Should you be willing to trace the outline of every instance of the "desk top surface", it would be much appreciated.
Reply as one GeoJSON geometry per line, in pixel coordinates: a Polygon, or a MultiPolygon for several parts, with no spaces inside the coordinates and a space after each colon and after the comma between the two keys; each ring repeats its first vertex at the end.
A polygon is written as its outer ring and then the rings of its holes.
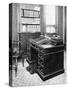
{"type": "Polygon", "coordinates": [[[34,39],[30,39],[30,43],[31,43],[40,47],[44,49],[49,48],[61,47],[65,46],[62,44],[62,40],[60,39],[55,40],[54,38],[54,40],[50,38],[40,37],[41,38],[34,39]],[[55,45],[58,43],[59,43],[59,45],[55,45]]]}

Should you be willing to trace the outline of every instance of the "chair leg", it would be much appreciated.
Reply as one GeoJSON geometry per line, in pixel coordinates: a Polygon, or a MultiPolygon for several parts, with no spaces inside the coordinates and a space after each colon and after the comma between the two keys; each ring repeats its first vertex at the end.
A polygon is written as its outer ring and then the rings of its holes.
{"type": "Polygon", "coordinates": [[[17,76],[17,67],[15,67],[15,76],[17,76]]]}
{"type": "Polygon", "coordinates": [[[17,58],[16,59],[15,70],[15,76],[17,76],[17,71],[18,67],[17,58]]]}
{"type": "Polygon", "coordinates": [[[24,66],[24,59],[23,57],[22,62],[23,68],[24,66]]]}

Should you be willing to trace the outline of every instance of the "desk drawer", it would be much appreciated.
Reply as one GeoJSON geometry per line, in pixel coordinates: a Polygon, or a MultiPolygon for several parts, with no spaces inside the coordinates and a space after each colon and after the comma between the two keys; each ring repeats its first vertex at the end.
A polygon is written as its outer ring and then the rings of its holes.
{"type": "Polygon", "coordinates": [[[42,66],[44,69],[44,63],[41,59],[39,62],[38,60],[38,65],[42,66]]]}
{"type": "Polygon", "coordinates": [[[42,75],[46,75],[47,74],[47,70],[49,70],[45,67],[44,69],[42,66],[38,65],[38,70],[42,75]]]}
{"type": "Polygon", "coordinates": [[[60,46],[56,46],[51,48],[47,48],[43,50],[43,53],[46,54],[50,54],[56,52],[63,51],[64,50],[64,46],[62,45],[60,46]]]}
{"type": "Polygon", "coordinates": [[[42,52],[38,52],[38,57],[42,59],[44,59],[44,54],[42,52]]]}

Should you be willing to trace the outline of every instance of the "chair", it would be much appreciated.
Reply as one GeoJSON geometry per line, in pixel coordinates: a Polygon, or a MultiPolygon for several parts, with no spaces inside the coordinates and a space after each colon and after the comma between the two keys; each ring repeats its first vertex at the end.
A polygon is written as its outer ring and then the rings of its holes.
{"type": "Polygon", "coordinates": [[[17,48],[13,48],[12,61],[12,69],[15,69],[15,75],[17,76],[18,63],[19,51],[20,50],[16,47],[17,48]]]}

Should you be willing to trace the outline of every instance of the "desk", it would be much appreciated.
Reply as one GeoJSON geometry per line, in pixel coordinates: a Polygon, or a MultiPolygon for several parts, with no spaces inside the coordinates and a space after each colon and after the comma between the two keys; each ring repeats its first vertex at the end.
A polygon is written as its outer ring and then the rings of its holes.
{"type": "Polygon", "coordinates": [[[39,44],[37,44],[31,40],[30,41],[29,46],[29,50],[30,52],[28,62],[30,65],[33,64],[34,64],[34,66],[36,70],[35,69],[36,73],[40,76],[40,78],[44,81],[50,78],[60,74],[64,72],[64,45],[63,44],[61,45],[53,46],[55,45],[51,45],[47,46],[49,45],[45,46],[45,47],[39,44]]]}

